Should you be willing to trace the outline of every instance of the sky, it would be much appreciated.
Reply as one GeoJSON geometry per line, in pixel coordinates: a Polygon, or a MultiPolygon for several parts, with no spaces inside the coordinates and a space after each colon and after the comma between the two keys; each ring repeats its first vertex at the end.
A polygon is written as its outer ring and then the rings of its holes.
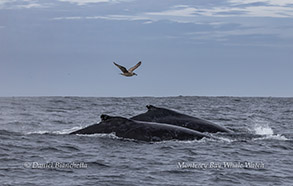
{"type": "Polygon", "coordinates": [[[83,96],[106,97],[159,96],[255,96],[293,97],[293,0],[129,0],[0,0],[0,96],[83,96]],[[113,65],[113,61],[128,68],[142,60],[142,65],[134,71],[139,75],[134,77],[125,77],[120,75],[120,70],[113,65]]]}

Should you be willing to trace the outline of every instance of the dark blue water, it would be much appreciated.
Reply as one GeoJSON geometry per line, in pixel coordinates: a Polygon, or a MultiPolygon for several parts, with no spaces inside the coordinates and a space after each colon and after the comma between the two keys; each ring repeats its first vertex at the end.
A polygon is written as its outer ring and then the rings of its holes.
{"type": "Polygon", "coordinates": [[[0,98],[0,176],[2,185],[144,185],[293,185],[293,98],[192,97],[173,97],[155,98],[151,97],[127,98],[92,98],[70,97],[19,97],[15,98],[0,98]],[[224,126],[235,131],[235,134],[213,134],[218,139],[204,139],[197,141],[166,141],[155,143],[149,143],[119,138],[112,134],[108,135],[66,135],[70,132],[100,121],[100,115],[105,114],[129,117],[145,112],[147,104],[173,109],[183,113],[202,118],[224,126]]]}

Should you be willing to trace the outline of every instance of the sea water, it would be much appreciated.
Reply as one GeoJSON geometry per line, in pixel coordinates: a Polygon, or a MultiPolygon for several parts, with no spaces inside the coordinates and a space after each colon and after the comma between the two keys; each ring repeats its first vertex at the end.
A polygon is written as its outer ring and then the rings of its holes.
{"type": "Polygon", "coordinates": [[[227,97],[180,97],[130,97],[126,98],[70,97],[16,97],[0,98],[0,171],[1,185],[123,185],[127,186],[136,185],[254,185],[293,185],[293,98],[285,98],[227,97]],[[216,139],[206,139],[190,141],[180,141],[144,142],[116,137],[114,134],[76,135],[68,135],[68,133],[99,122],[101,114],[129,117],[145,112],[148,104],[175,110],[179,112],[211,121],[234,131],[231,135],[222,133],[212,134],[216,139]]]}

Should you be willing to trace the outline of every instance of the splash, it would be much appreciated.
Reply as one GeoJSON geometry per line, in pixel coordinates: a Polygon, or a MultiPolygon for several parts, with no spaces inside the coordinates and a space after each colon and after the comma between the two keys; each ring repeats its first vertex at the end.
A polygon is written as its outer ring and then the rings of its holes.
{"type": "Polygon", "coordinates": [[[263,136],[264,137],[258,138],[256,139],[262,139],[260,140],[266,139],[283,140],[290,140],[284,136],[280,134],[274,134],[274,132],[272,128],[267,124],[257,124],[254,128],[255,134],[263,136]]]}
{"type": "Polygon", "coordinates": [[[273,135],[274,133],[272,129],[272,128],[269,127],[267,123],[266,125],[259,125],[255,126],[254,130],[257,135],[273,135]]]}

